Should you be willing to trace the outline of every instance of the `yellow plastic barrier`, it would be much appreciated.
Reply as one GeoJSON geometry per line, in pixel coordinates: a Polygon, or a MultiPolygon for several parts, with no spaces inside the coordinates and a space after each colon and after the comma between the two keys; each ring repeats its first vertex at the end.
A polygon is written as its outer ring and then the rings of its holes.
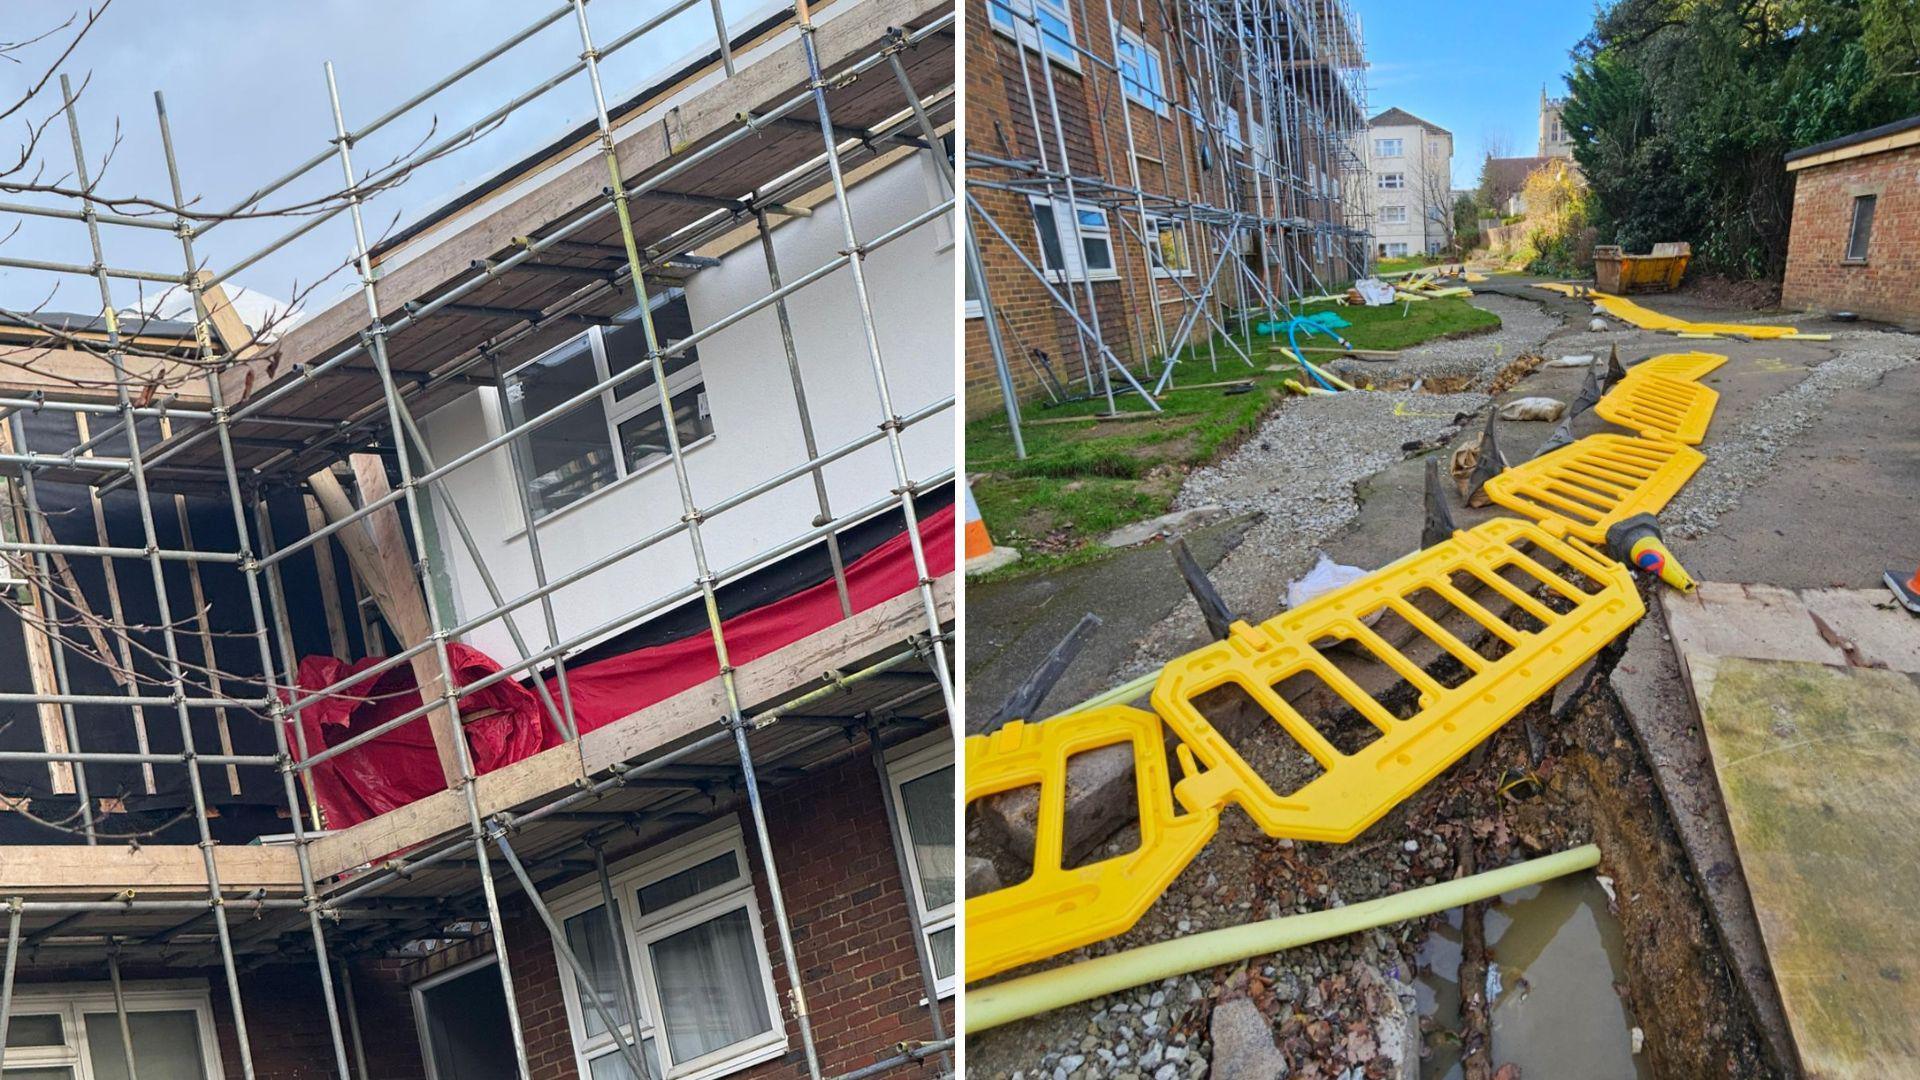
{"type": "Polygon", "coordinates": [[[1183,740],[1180,755],[1189,775],[1174,788],[1179,803],[1197,812],[1235,801],[1271,836],[1331,842],[1350,840],[1537,699],[1645,613],[1629,570],[1578,541],[1558,539],[1534,523],[1500,517],[1484,523],[1254,627],[1238,622],[1229,637],[1166,665],[1151,695],[1154,707],[1183,740]],[[1278,726],[1274,733],[1311,757],[1321,773],[1290,793],[1277,792],[1201,711],[1195,700],[1230,686],[1251,697],[1278,726]],[[1345,752],[1288,704],[1275,687],[1292,676],[1311,673],[1378,732],[1366,745],[1345,752]],[[1319,646],[1351,641],[1393,670],[1417,692],[1417,708],[1403,720],[1353,682],[1319,646]],[[1362,621],[1386,607],[1457,660],[1468,676],[1447,686],[1391,646],[1362,621]],[[1414,598],[1423,589],[1435,595],[1502,642],[1506,651],[1491,659],[1449,633],[1414,598]],[[1495,591],[1531,619],[1528,630],[1491,613],[1467,594],[1480,588],[1495,591]],[[1548,554],[1561,565],[1552,569],[1528,552],[1548,554]]]}
{"type": "Polygon", "coordinates": [[[1696,382],[1709,373],[1728,362],[1728,357],[1723,354],[1692,352],[1663,354],[1651,357],[1629,368],[1627,372],[1629,378],[1642,374],[1655,374],[1682,381],[1696,382]]]}
{"type": "Polygon", "coordinates": [[[1174,806],[1161,720],[1152,713],[1124,706],[1109,706],[1033,724],[1015,721],[990,734],[966,739],[965,778],[967,803],[1033,785],[1040,787],[1033,871],[1026,880],[966,901],[967,939],[965,977],[970,982],[1124,932],[1137,921],[1214,835],[1220,819],[1217,806],[1181,815],[1174,806]],[[1140,835],[1134,852],[1063,870],[1067,762],[1075,754],[1120,744],[1132,745],[1140,835]]]}
{"type": "Polygon", "coordinates": [[[1603,396],[1595,406],[1595,412],[1603,419],[1651,438],[1696,445],[1703,440],[1718,400],[1717,391],[1696,382],[1676,379],[1650,372],[1636,375],[1631,373],[1603,396]]]}
{"type": "Polygon", "coordinates": [[[1595,545],[1603,545],[1609,527],[1638,513],[1651,513],[1663,508],[1705,461],[1704,455],[1690,447],[1666,441],[1605,433],[1590,435],[1543,456],[1508,468],[1486,482],[1484,489],[1493,502],[1538,521],[1557,535],[1572,535],[1595,545]]]}
{"type": "Polygon", "coordinates": [[[1800,336],[1797,327],[1778,325],[1735,323],[1698,323],[1652,310],[1623,297],[1562,283],[1535,283],[1534,287],[1568,296],[1589,299],[1611,315],[1641,329],[1686,334],[1740,336],[1756,339],[1772,339],[1800,336]]]}

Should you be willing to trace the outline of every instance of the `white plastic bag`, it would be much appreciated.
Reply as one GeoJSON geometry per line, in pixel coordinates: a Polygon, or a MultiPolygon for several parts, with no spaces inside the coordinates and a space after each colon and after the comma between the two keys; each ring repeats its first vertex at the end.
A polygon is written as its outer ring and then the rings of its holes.
{"type": "Polygon", "coordinates": [[[1364,306],[1383,306],[1392,304],[1395,299],[1395,291],[1393,287],[1375,278],[1364,278],[1354,283],[1354,289],[1361,295],[1364,306]]]}
{"type": "Polygon", "coordinates": [[[1565,402],[1546,396],[1530,396],[1509,402],[1500,408],[1498,413],[1499,419],[1511,421],[1556,421],[1565,413],[1567,406],[1565,402]]]}
{"type": "Polygon", "coordinates": [[[1289,584],[1287,591],[1287,606],[1289,610],[1295,609],[1317,596],[1331,591],[1348,584],[1364,576],[1366,572],[1360,568],[1336,563],[1322,552],[1316,565],[1304,576],[1289,584]]]}

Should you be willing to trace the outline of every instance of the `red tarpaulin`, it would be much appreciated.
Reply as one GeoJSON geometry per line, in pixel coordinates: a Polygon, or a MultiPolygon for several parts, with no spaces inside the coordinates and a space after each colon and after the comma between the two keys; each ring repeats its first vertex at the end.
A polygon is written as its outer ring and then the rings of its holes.
{"type": "MultiPolygon", "coordinates": [[[[315,794],[331,828],[351,826],[447,787],[424,717],[321,764],[311,771],[315,794]]],[[[716,677],[718,664],[711,634],[703,629],[681,639],[608,658],[567,672],[576,721],[582,733],[595,729],[716,677]]],[[[560,742],[540,700],[528,687],[506,678],[460,699],[475,772],[484,774],[560,742]]],[[[309,754],[339,744],[421,704],[411,667],[401,664],[301,710],[300,720],[309,754]]],[[[830,626],[841,619],[837,590],[832,579],[722,621],[731,662],[739,667],[830,626]]],[[[918,581],[907,536],[902,531],[846,567],[849,598],[855,612],[863,611],[915,587],[918,581]]],[[[954,506],[949,505],[921,520],[920,531],[931,576],[942,577],[954,571],[954,506]]],[[[299,686],[307,695],[374,665],[379,657],[350,663],[329,656],[309,656],[299,663],[299,686]]],[[[500,664],[474,648],[450,642],[448,648],[456,683],[465,686],[500,669],[500,664]]],[[[547,686],[558,702],[558,681],[549,679],[547,686]]]]}

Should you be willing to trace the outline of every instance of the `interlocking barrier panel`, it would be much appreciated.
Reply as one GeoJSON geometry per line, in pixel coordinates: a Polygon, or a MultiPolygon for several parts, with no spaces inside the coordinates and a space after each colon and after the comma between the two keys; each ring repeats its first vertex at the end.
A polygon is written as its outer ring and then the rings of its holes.
{"type": "Polygon", "coordinates": [[[1654,513],[1663,508],[1705,461],[1705,456],[1689,446],[1661,440],[1606,433],[1586,436],[1553,452],[1509,468],[1487,481],[1483,488],[1493,502],[1535,520],[1557,535],[1572,535],[1596,546],[1605,544],[1607,531],[1616,523],[1639,513],[1654,513]]]}
{"type": "Polygon", "coordinates": [[[1609,422],[1634,430],[1647,437],[1694,445],[1703,440],[1718,400],[1717,391],[1696,382],[1675,379],[1655,373],[1631,373],[1606,393],[1595,407],[1596,414],[1609,422]]]}
{"type": "Polygon", "coordinates": [[[1729,358],[1723,354],[1697,352],[1672,353],[1653,356],[1628,369],[1628,377],[1644,374],[1655,374],[1682,381],[1696,382],[1701,378],[1727,362],[1729,358]]]}
{"type": "Polygon", "coordinates": [[[1217,831],[1220,813],[1217,806],[1181,814],[1174,805],[1164,726],[1155,714],[1126,706],[1110,706],[1033,723],[1012,722],[989,734],[967,738],[965,756],[966,805],[1033,786],[1039,787],[1031,876],[991,893],[966,898],[966,979],[970,982],[1121,933],[1135,924],[1217,831]],[[1140,842],[1133,851],[1070,868],[1064,867],[1068,761],[1076,755],[1114,745],[1131,746],[1140,842]]]}
{"type": "Polygon", "coordinates": [[[1331,842],[1350,840],[1545,693],[1645,613],[1629,569],[1577,540],[1559,539],[1532,522],[1498,517],[1254,627],[1238,622],[1228,638],[1167,664],[1151,694],[1154,708],[1183,741],[1182,759],[1197,759],[1174,789],[1179,803],[1196,812],[1234,801],[1271,836],[1331,842]],[[1297,784],[1297,767],[1278,791],[1247,759],[1254,746],[1235,746],[1196,702],[1220,691],[1247,697],[1274,722],[1254,733],[1264,750],[1302,751],[1311,777],[1297,784]],[[1359,720],[1331,737],[1283,698],[1279,685],[1303,674],[1317,680],[1359,720]],[[1350,644],[1409,684],[1412,695],[1399,716],[1357,684],[1333,657],[1350,644]],[[1375,612],[1389,611],[1451,657],[1457,666],[1450,677],[1430,674],[1367,625],[1375,612]],[[1441,625],[1462,616],[1485,635],[1479,649],[1441,625]],[[1504,619],[1473,598],[1474,593],[1497,595],[1514,607],[1504,619]],[[1437,604],[1453,610],[1436,618],[1431,612],[1437,604]]]}

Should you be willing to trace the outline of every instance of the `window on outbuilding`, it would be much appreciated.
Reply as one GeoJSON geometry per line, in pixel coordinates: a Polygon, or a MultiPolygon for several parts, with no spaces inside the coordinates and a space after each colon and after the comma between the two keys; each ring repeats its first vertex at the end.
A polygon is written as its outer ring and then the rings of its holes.
{"type": "Polygon", "coordinates": [[[1851,226],[1846,253],[1846,261],[1863,262],[1867,260],[1877,201],[1877,195],[1861,195],[1854,199],[1851,226]]]}

